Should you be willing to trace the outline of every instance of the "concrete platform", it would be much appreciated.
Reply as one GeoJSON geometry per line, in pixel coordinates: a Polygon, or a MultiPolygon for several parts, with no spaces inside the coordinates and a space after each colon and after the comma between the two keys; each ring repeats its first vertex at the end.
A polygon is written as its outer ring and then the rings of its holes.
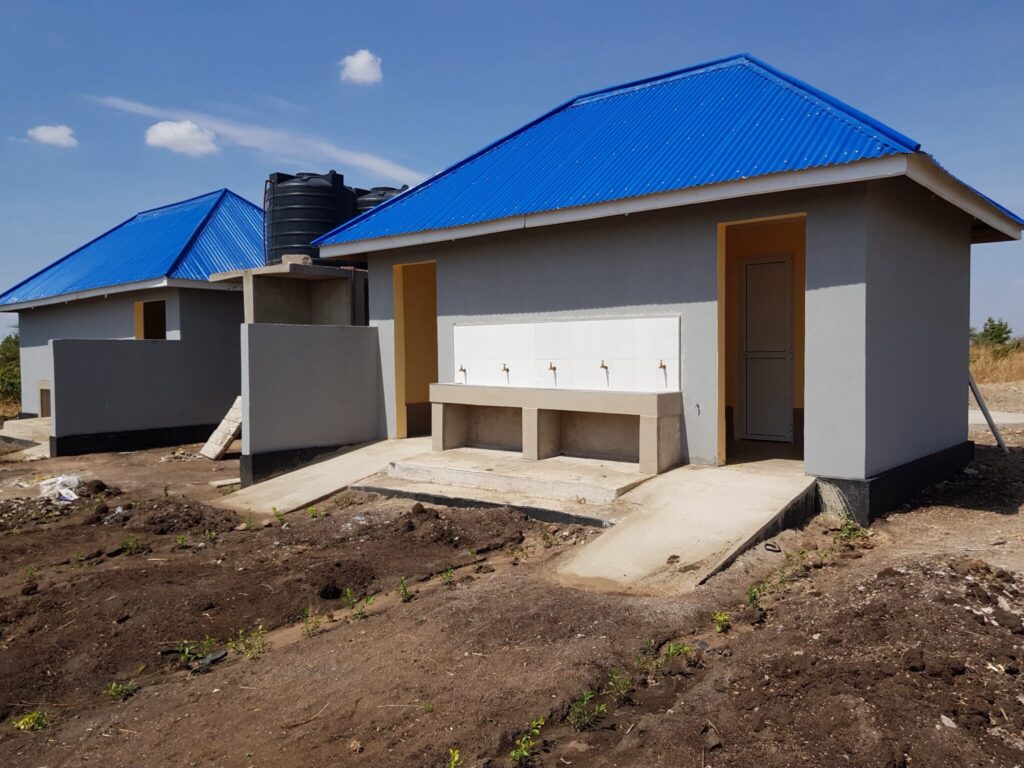
{"type": "Polygon", "coordinates": [[[629,503],[636,511],[578,551],[557,568],[557,578],[572,586],[608,591],[641,594],[679,593],[693,588],[729,564],[748,547],[785,526],[792,518],[814,513],[815,478],[804,475],[802,461],[769,460],[716,468],[682,467],[657,476],[623,496],[618,503],[629,503]]]}
{"type": "Polygon", "coordinates": [[[0,439],[25,446],[21,449],[0,456],[0,461],[15,462],[49,458],[50,454],[49,438],[51,427],[51,417],[38,417],[23,419],[11,419],[4,421],[0,433],[0,439]]]}
{"type": "MultiPolygon", "coordinates": [[[[1024,413],[1020,413],[999,411],[989,411],[997,426],[1013,427],[1024,426],[1024,413]]],[[[977,409],[972,408],[968,410],[969,418],[969,426],[974,427],[986,427],[988,426],[983,413],[977,409]]]]}
{"type": "Polygon", "coordinates": [[[459,486],[549,500],[601,505],[611,503],[652,476],[640,474],[636,463],[558,456],[540,460],[525,460],[515,452],[464,447],[438,452],[427,453],[390,463],[387,472],[389,477],[439,486],[459,486]]]}
{"type": "Polygon", "coordinates": [[[389,463],[424,452],[430,448],[430,437],[399,440],[386,440],[359,446],[325,460],[240,490],[215,500],[214,505],[258,518],[271,515],[275,509],[283,513],[306,507],[354,484],[359,480],[383,471],[389,463]]]}

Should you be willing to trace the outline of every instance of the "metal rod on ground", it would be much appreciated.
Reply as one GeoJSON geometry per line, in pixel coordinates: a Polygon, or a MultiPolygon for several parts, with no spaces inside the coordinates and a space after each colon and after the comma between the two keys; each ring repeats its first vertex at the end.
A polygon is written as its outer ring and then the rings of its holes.
{"type": "Polygon", "coordinates": [[[1009,454],[1009,451],[1002,437],[1000,432],[991,415],[985,403],[981,393],[971,373],[969,371],[969,381],[970,387],[979,406],[998,445],[1004,454],[1009,454]]]}

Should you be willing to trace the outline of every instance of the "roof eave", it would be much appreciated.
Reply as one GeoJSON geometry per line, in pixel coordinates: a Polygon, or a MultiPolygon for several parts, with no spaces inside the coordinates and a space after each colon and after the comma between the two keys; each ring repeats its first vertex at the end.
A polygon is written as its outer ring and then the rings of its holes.
{"type": "Polygon", "coordinates": [[[925,153],[891,155],[844,164],[774,174],[577,207],[511,217],[456,227],[320,246],[320,257],[328,259],[456,240],[528,228],[583,221],[642,212],[772,193],[905,176],[972,216],[978,222],[972,231],[972,243],[981,243],[1021,239],[1021,225],[986,198],[961,182],[940,167],[925,153]]]}
{"type": "Polygon", "coordinates": [[[207,290],[239,291],[241,287],[230,283],[212,283],[188,279],[160,277],[150,280],[139,281],[44,297],[37,299],[9,304],[0,304],[0,312],[10,312],[33,309],[40,307],[65,304],[75,301],[92,298],[100,298],[122,293],[163,288],[183,288],[207,290]]]}
{"type": "Polygon", "coordinates": [[[479,236],[520,229],[583,221],[744,197],[906,175],[907,155],[900,154],[839,165],[786,172],[576,207],[506,218],[458,227],[343,243],[320,246],[320,258],[335,258],[479,236]]]}
{"type": "Polygon", "coordinates": [[[975,225],[972,229],[972,244],[1020,240],[1022,236],[1022,224],[990,200],[962,182],[936,163],[930,155],[918,152],[908,156],[907,177],[971,216],[975,219],[975,225]]]}

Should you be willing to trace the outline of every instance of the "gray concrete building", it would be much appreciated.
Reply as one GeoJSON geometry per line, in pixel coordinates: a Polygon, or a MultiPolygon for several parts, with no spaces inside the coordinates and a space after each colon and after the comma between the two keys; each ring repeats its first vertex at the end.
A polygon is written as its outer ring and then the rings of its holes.
{"type": "Polygon", "coordinates": [[[237,285],[209,283],[211,272],[259,265],[262,261],[262,210],[225,189],[136,215],[0,295],[0,311],[17,312],[21,348],[22,416],[50,419],[51,455],[64,455],[104,450],[119,450],[205,440],[238,395],[240,384],[239,328],[243,318],[242,292],[237,285]]]}
{"type": "Polygon", "coordinates": [[[948,174],[911,139],[808,85],[745,55],[578,97],[429,180],[315,241],[323,258],[367,260],[369,272],[369,319],[378,347],[363,358],[367,369],[379,365],[378,393],[359,406],[379,403],[377,434],[394,438],[431,433],[436,451],[473,444],[521,453],[526,461],[563,454],[624,459],[649,475],[683,463],[714,465],[777,457],[802,460],[806,473],[818,477],[823,502],[866,521],[967,463],[974,450],[967,438],[968,319],[971,245],[1020,238],[1023,220],[948,174]]]}

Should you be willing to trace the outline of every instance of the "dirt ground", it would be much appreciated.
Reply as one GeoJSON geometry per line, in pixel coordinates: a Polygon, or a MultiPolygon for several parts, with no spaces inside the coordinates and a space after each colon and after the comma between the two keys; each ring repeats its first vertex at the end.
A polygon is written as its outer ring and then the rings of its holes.
{"type": "Polygon", "coordinates": [[[448,509],[348,492],[260,529],[205,504],[221,493],[208,482],[238,472],[233,462],[161,461],[167,450],[52,460],[0,469],[0,766],[52,766],[505,766],[532,719],[545,719],[527,748],[534,766],[878,766],[882,768],[1024,765],[1024,686],[1019,675],[1024,642],[1024,430],[1006,431],[1014,453],[1004,458],[978,430],[978,457],[968,470],[863,531],[826,517],[775,537],[692,594],[642,598],[573,590],[550,577],[559,558],[600,531],[538,523],[510,510],[448,509]],[[80,500],[64,507],[37,500],[33,479],[73,471],[89,481],[80,500]],[[48,722],[40,731],[18,731],[13,723],[38,710],[48,722]]]}
{"type": "MultiPolygon", "coordinates": [[[[1018,413],[1024,412],[1024,382],[1016,381],[1012,382],[991,382],[978,384],[987,406],[990,410],[1018,413]]],[[[969,394],[969,405],[976,408],[977,404],[974,399],[973,394],[969,394]]]]}

